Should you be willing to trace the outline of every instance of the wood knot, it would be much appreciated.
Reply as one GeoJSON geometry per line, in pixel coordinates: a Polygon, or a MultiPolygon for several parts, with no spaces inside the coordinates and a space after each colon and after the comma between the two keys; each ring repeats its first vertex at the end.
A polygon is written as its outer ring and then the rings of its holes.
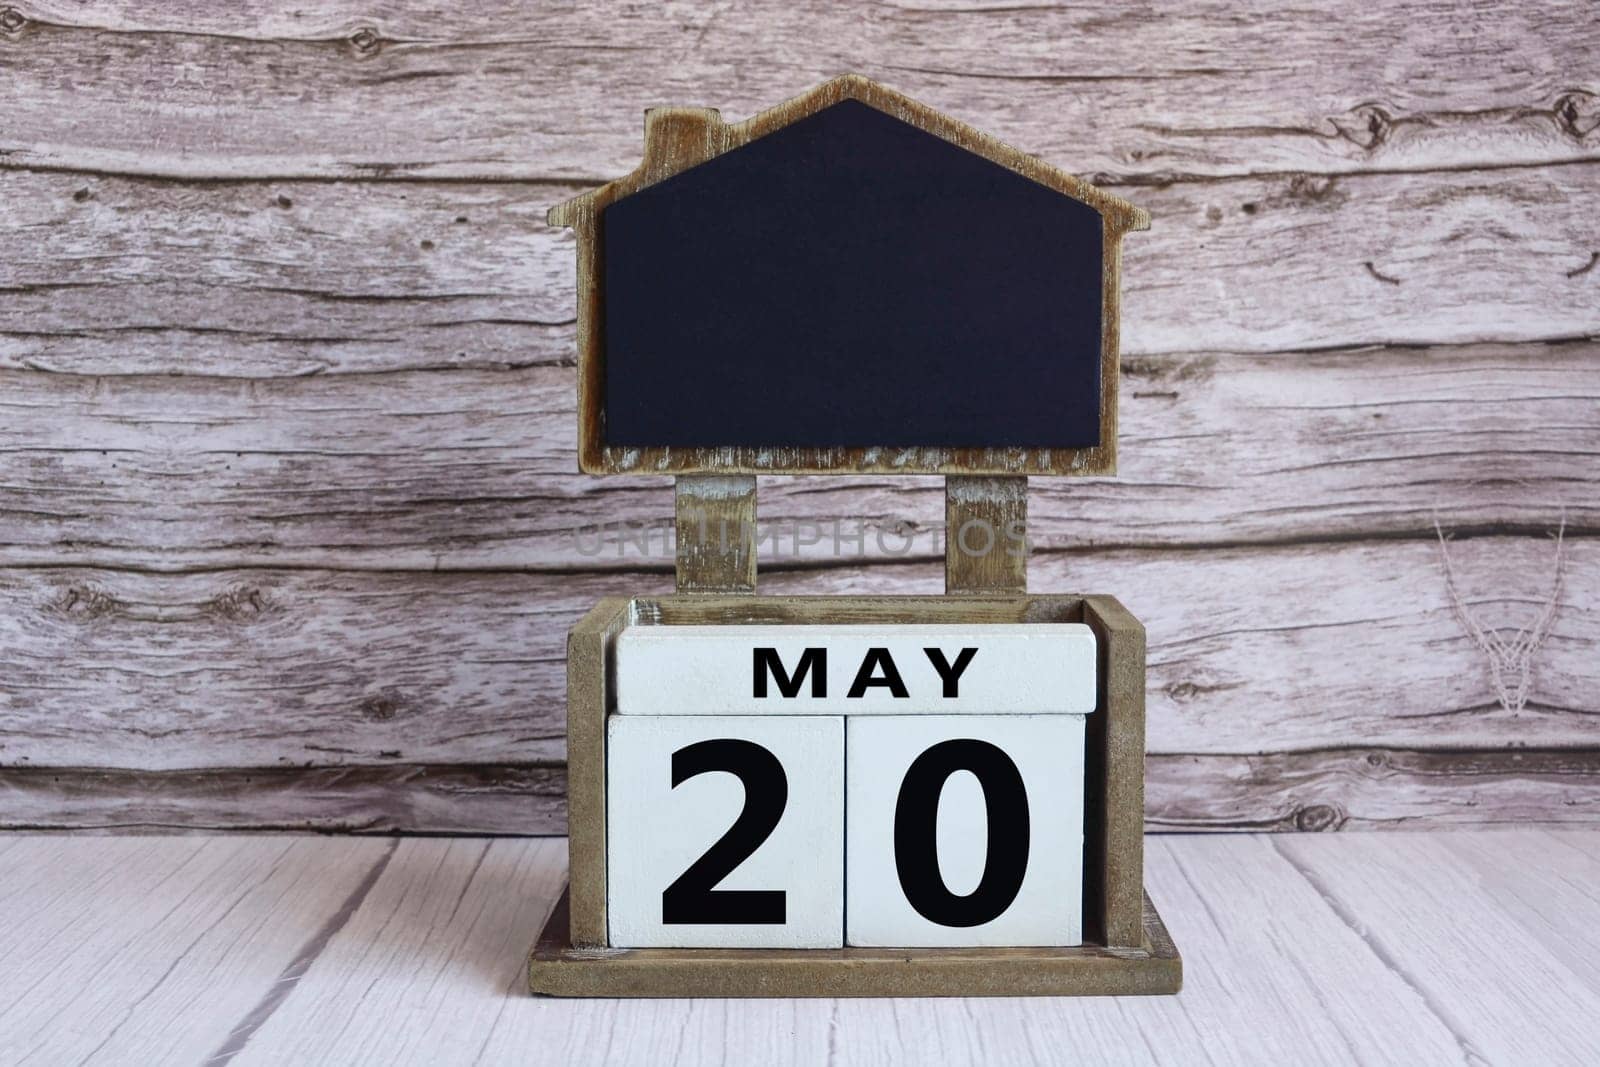
{"type": "Polygon", "coordinates": [[[1313,804],[1301,808],[1294,814],[1294,823],[1297,830],[1305,832],[1321,832],[1338,830],[1344,822],[1344,815],[1336,806],[1325,804],[1313,804]]]}
{"type": "Polygon", "coordinates": [[[1293,175],[1290,179],[1286,194],[1290,200],[1318,204],[1324,203],[1334,205],[1342,202],[1345,198],[1343,193],[1338,189],[1337,180],[1333,177],[1320,177],[1304,173],[1293,175]]]}
{"type": "Polygon", "coordinates": [[[1123,375],[1155,383],[1203,382],[1212,378],[1217,358],[1211,356],[1187,358],[1168,356],[1145,357],[1130,356],[1122,358],[1121,367],[1123,375]]]}
{"type": "Polygon", "coordinates": [[[0,8],[0,32],[9,35],[19,34],[26,25],[28,20],[19,10],[11,6],[0,8]]]}
{"type": "Polygon", "coordinates": [[[1552,110],[1557,125],[1563,134],[1576,140],[1581,140],[1600,126],[1600,105],[1595,94],[1585,90],[1571,90],[1557,99],[1552,110]]]}
{"type": "Polygon", "coordinates": [[[375,55],[381,48],[383,41],[377,30],[371,27],[362,27],[354,32],[348,39],[350,45],[359,55],[366,56],[375,55]]]}
{"type": "Polygon", "coordinates": [[[1350,110],[1346,116],[1334,119],[1333,123],[1340,136],[1368,152],[1373,152],[1387,142],[1394,128],[1394,120],[1386,110],[1376,104],[1364,104],[1350,110]]]}
{"type": "Polygon", "coordinates": [[[114,615],[122,609],[123,605],[117,598],[103,591],[86,586],[69,586],[55,604],[55,608],[62,613],[80,619],[90,619],[114,615]]]}
{"type": "Polygon", "coordinates": [[[204,615],[234,621],[256,617],[263,613],[267,606],[265,599],[259,589],[241,586],[231,589],[211,598],[202,604],[200,612],[204,615]]]}
{"type": "Polygon", "coordinates": [[[379,722],[391,721],[399,715],[403,704],[398,694],[393,691],[386,691],[371,695],[362,700],[358,706],[359,713],[368,720],[379,722]]]}

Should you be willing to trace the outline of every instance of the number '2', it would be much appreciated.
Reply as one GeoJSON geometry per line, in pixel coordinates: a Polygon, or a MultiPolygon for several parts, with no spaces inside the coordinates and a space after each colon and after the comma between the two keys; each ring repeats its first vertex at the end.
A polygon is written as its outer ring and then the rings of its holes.
{"type": "Polygon", "coordinates": [[[776,828],[786,806],[788,794],[787,777],[781,763],[773,753],[752,741],[725,738],[698,742],[672,753],[672,787],[698,775],[716,771],[732,772],[742,781],[746,801],[734,825],[662,893],[663,924],[783,924],[786,920],[786,893],[782,890],[719,890],[714,887],[758,849],[776,828]]]}

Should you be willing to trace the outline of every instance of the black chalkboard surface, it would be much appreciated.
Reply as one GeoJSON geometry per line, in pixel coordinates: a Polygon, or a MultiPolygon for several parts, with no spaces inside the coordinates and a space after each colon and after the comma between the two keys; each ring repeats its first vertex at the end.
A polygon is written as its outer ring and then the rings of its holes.
{"type": "Polygon", "coordinates": [[[618,446],[1083,448],[1100,444],[1100,365],[1102,341],[1102,218],[1093,208],[857,100],[846,100],[608,205],[599,217],[603,272],[603,443],[618,446]]]}

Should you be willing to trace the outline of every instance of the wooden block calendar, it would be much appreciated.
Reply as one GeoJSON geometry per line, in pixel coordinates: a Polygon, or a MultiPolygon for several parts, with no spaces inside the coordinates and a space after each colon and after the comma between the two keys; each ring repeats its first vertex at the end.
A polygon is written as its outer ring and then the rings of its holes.
{"type": "Polygon", "coordinates": [[[1113,473],[1115,460],[1120,237],[1148,224],[1141,210],[869,80],[847,75],[737,125],[706,109],[664,108],[647,112],[645,161],[631,174],[551,210],[578,234],[579,464],[588,473],[676,475],[677,593],[602,600],[568,636],[569,886],[531,957],[533,991],[568,996],[1042,995],[1176,992],[1181,959],[1142,889],[1144,631],[1113,597],[1026,594],[1026,476],[1113,473]],[[946,596],[757,597],[756,475],[828,472],[946,475],[946,596]]]}

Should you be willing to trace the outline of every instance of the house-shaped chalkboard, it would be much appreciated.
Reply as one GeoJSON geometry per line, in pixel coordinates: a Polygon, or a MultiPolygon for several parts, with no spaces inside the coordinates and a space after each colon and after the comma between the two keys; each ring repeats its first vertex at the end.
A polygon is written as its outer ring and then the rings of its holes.
{"type": "Polygon", "coordinates": [[[579,254],[579,462],[587,473],[777,473],[1108,474],[1115,470],[1119,257],[1121,236],[1148,223],[1142,210],[867,79],[846,75],[740,124],[724,124],[715,110],[667,108],[647,112],[645,158],[633,173],[554,208],[549,220],[577,231],[579,254]]]}

